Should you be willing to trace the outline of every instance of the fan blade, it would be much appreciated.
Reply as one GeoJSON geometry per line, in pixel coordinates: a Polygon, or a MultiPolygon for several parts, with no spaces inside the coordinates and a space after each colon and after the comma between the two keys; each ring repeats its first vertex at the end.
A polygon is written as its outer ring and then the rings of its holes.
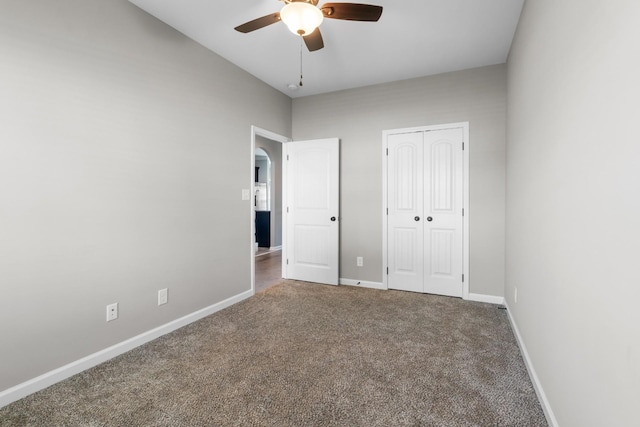
{"type": "Polygon", "coordinates": [[[383,11],[383,7],[374,5],[351,3],[324,3],[321,8],[324,17],[329,18],[345,20],[362,21],[366,21],[373,22],[378,21],[383,11]]]}
{"type": "Polygon", "coordinates": [[[323,39],[321,34],[319,28],[316,28],[312,33],[307,36],[303,37],[305,43],[309,51],[312,52],[323,48],[324,46],[323,39]]]}
{"type": "Polygon", "coordinates": [[[272,14],[264,16],[235,27],[235,31],[236,30],[243,33],[248,33],[267,26],[275,23],[281,20],[279,11],[272,14]]]}

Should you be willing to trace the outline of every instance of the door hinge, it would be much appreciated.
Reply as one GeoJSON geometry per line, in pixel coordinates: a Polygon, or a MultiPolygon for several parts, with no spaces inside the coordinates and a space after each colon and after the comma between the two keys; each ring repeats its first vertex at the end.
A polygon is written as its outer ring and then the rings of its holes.
{"type": "Polygon", "coordinates": [[[387,266],[386,271],[387,276],[389,273],[389,269],[387,266]]]}
{"type": "Polygon", "coordinates": [[[462,208],[462,216],[464,216],[464,208],[462,208]]]}
{"type": "Polygon", "coordinates": [[[462,274],[462,281],[464,284],[464,274],[462,274]]]}
{"type": "Polygon", "coordinates": [[[288,153],[286,157],[287,161],[289,160],[289,156],[288,153]]]}
{"type": "Polygon", "coordinates": [[[386,209],[386,213],[388,216],[389,212],[389,210],[387,207],[386,209]]]}
{"type": "Polygon", "coordinates": [[[287,258],[286,260],[286,264],[288,265],[289,264],[289,260],[287,258]]]}
{"type": "Polygon", "coordinates": [[[386,155],[388,156],[389,155],[389,151],[387,147],[386,149],[386,155]]]}
{"type": "Polygon", "coordinates": [[[289,213],[289,208],[287,205],[286,209],[286,213],[289,213]]]}

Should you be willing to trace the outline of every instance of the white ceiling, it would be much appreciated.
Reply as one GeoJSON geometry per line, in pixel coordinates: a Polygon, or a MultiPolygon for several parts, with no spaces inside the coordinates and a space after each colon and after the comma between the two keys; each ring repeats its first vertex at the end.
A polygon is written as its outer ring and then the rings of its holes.
{"type": "MultiPolygon", "coordinates": [[[[381,19],[375,23],[325,19],[320,28],[323,36],[325,47],[315,52],[302,51],[304,86],[295,91],[288,89],[287,85],[299,82],[301,39],[289,31],[284,23],[280,22],[247,34],[236,32],[234,27],[248,21],[280,10],[284,3],[276,0],[128,0],[134,4],[292,98],[381,83],[501,63],[506,61],[524,0],[354,0],[353,2],[379,5],[384,7],[381,19]]],[[[319,6],[327,1],[320,0],[319,6]]]]}

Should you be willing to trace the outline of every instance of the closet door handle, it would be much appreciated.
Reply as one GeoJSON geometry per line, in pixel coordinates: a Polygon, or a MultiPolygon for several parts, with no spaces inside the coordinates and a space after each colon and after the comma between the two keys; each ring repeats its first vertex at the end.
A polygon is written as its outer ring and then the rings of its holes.
{"type": "Polygon", "coordinates": [[[428,218],[427,216],[427,221],[431,222],[433,219],[433,218],[429,216],[428,218]]]}
{"type": "Polygon", "coordinates": [[[415,221],[419,221],[420,219],[420,217],[419,216],[415,216],[414,219],[415,221]]]}
{"type": "Polygon", "coordinates": [[[336,221],[336,217],[334,216],[329,219],[332,221],[336,221]]]}

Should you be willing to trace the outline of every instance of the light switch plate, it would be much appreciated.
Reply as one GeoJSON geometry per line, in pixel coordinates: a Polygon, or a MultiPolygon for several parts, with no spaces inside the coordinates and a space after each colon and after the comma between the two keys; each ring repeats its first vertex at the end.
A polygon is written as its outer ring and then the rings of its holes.
{"type": "Polygon", "coordinates": [[[167,288],[165,288],[158,291],[158,305],[162,305],[167,304],[168,300],[168,292],[167,288]]]}

